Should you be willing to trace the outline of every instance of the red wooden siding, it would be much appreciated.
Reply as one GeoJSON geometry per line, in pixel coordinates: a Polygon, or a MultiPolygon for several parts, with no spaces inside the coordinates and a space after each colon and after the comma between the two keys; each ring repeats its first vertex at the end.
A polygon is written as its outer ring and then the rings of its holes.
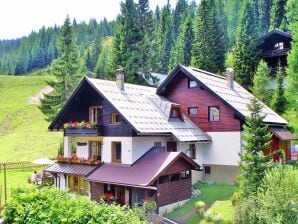
{"type": "Polygon", "coordinates": [[[159,208],[161,206],[162,206],[191,198],[191,178],[187,179],[185,179],[177,181],[165,183],[163,184],[158,184],[158,197],[157,199],[159,208]]]}
{"type": "Polygon", "coordinates": [[[273,160],[275,161],[278,161],[277,151],[280,149],[283,149],[285,153],[286,160],[290,160],[291,158],[290,141],[285,141],[281,140],[277,137],[274,135],[272,135],[272,140],[270,145],[270,149],[265,151],[265,155],[269,154],[270,152],[273,156],[273,160]]]}
{"type": "Polygon", "coordinates": [[[174,162],[174,164],[166,169],[161,175],[165,175],[170,174],[182,172],[190,170],[193,168],[187,161],[182,158],[179,158],[178,160],[174,162]]]}
{"type": "Polygon", "coordinates": [[[98,202],[101,196],[103,196],[104,192],[104,184],[102,183],[90,182],[90,186],[91,200],[94,200],[98,202]]]}
{"type": "Polygon", "coordinates": [[[222,102],[214,96],[207,90],[203,90],[198,87],[189,89],[188,86],[188,78],[183,73],[179,73],[179,78],[168,88],[170,89],[166,94],[166,98],[176,103],[181,104],[181,108],[182,112],[188,116],[194,123],[204,131],[208,132],[217,131],[240,131],[241,127],[240,120],[236,119],[232,110],[229,108],[222,102]],[[220,106],[220,121],[214,122],[208,122],[208,106],[220,106]],[[198,107],[198,115],[188,115],[188,107],[198,107]]]}

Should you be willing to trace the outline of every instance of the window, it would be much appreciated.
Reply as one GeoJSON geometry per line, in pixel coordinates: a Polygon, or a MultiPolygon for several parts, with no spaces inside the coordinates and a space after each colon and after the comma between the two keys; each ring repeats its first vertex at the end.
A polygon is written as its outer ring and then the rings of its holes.
{"type": "Polygon", "coordinates": [[[211,106],[210,108],[209,106],[209,111],[208,113],[209,121],[219,121],[220,119],[220,111],[219,107],[215,106],[211,106]]]}
{"type": "Polygon", "coordinates": [[[95,125],[100,123],[101,119],[101,108],[98,106],[92,106],[90,107],[89,108],[89,120],[91,124],[95,125]]]}
{"type": "Polygon", "coordinates": [[[119,114],[115,112],[113,112],[112,114],[111,112],[110,119],[110,123],[113,124],[120,124],[121,122],[121,118],[119,114]]]}
{"type": "Polygon", "coordinates": [[[282,42],[278,42],[280,43],[276,43],[274,46],[275,50],[283,50],[284,48],[284,43],[282,42]]]}
{"type": "Polygon", "coordinates": [[[160,142],[154,142],[154,147],[158,147],[157,148],[162,146],[162,143],[160,142]]]}
{"type": "Polygon", "coordinates": [[[181,119],[181,115],[180,108],[178,107],[175,107],[171,108],[170,114],[170,118],[174,118],[182,120],[181,119]]]}
{"type": "Polygon", "coordinates": [[[198,108],[196,107],[189,107],[188,110],[188,114],[191,115],[197,115],[198,113],[198,108]]]}
{"type": "Polygon", "coordinates": [[[84,177],[82,176],[81,176],[72,175],[68,176],[68,188],[69,188],[71,192],[75,192],[80,194],[83,195],[88,195],[88,184],[84,177]]]}
{"type": "Polygon", "coordinates": [[[97,160],[101,160],[101,142],[97,141],[90,141],[89,144],[89,155],[90,159],[97,160]]]}
{"type": "Polygon", "coordinates": [[[77,142],[77,146],[87,146],[87,142],[77,142]]]}
{"type": "Polygon", "coordinates": [[[196,157],[196,148],[195,144],[189,144],[190,157],[189,155],[189,157],[193,159],[197,158],[196,157]]]}
{"type": "Polygon", "coordinates": [[[188,79],[188,88],[196,88],[198,85],[196,81],[192,80],[189,78],[188,79]]]}
{"type": "Polygon", "coordinates": [[[204,166],[204,173],[206,174],[210,174],[211,173],[211,169],[210,166],[204,166]]]}
{"type": "Polygon", "coordinates": [[[112,142],[112,162],[116,162],[121,163],[121,142],[112,142]]]}
{"type": "Polygon", "coordinates": [[[171,181],[170,179],[171,182],[180,180],[180,173],[176,173],[171,175],[171,181]]]}
{"type": "Polygon", "coordinates": [[[163,184],[169,182],[169,175],[163,175],[165,176],[160,176],[159,179],[159,184],[163,184]]]}

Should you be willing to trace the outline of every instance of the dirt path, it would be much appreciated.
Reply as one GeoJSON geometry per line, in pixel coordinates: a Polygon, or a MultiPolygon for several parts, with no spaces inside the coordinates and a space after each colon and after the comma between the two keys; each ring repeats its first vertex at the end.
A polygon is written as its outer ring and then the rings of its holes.
{"type": "Polygon", "coordinates": [[[172,219],[178,223],[182,223],[181,224],[185,222],[189,216],[190,216],[196,213],[196,209],[195,208],[191,210],[176,218],[177,219],[172,219]]]}
{"type": "Polygon", "coordinates": [[[30,104],[39,104],[41,99],[43,99],[45,94],[49,94],[53,92],[55,90],[52,87],[48,86],[47,86],[44,88],[38,93],[34,96],[30,97],[28,101],[29,101],[30,104]]]}

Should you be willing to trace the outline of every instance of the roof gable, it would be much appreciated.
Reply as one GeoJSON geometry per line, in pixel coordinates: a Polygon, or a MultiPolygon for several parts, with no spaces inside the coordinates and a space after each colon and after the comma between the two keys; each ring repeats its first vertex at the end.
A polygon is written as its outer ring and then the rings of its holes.
{"type": "MultiPolygon", "coordinates": [[[[234,89],[230,89],[227,85],[227,80],[225,77],[221,76],[195,68],[191,67],[186,67],[182,65],[177,65],[164,82],[161,84],[157,90],[157,94],[163,94],[168,91],[167,88],[175,79],[176,75],[180,72],[191,78],[195,80],[218,99],[226,105],[233,110],[236,115],[243,120],[245,120],[245,116],[249,116],[250,113],[247,107],[253,95],[244,88],[234,81],[234,89]]],[[[262,112],[266,117],[263,122],[268,123],[284,125],[288,122],[285,120],[263,103],[264,107],[262,112]]]]}

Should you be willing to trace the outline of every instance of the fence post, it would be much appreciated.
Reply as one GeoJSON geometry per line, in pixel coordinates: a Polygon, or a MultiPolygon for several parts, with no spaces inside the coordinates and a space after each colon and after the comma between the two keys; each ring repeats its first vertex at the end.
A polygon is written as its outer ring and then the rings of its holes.
{"type": "Polygon", "coordinates": [[[6,173],[6,163],[2,164],[4,165],[4,192],[5,204],[6,206],[7,200],[7,188],[6,173]]]}

